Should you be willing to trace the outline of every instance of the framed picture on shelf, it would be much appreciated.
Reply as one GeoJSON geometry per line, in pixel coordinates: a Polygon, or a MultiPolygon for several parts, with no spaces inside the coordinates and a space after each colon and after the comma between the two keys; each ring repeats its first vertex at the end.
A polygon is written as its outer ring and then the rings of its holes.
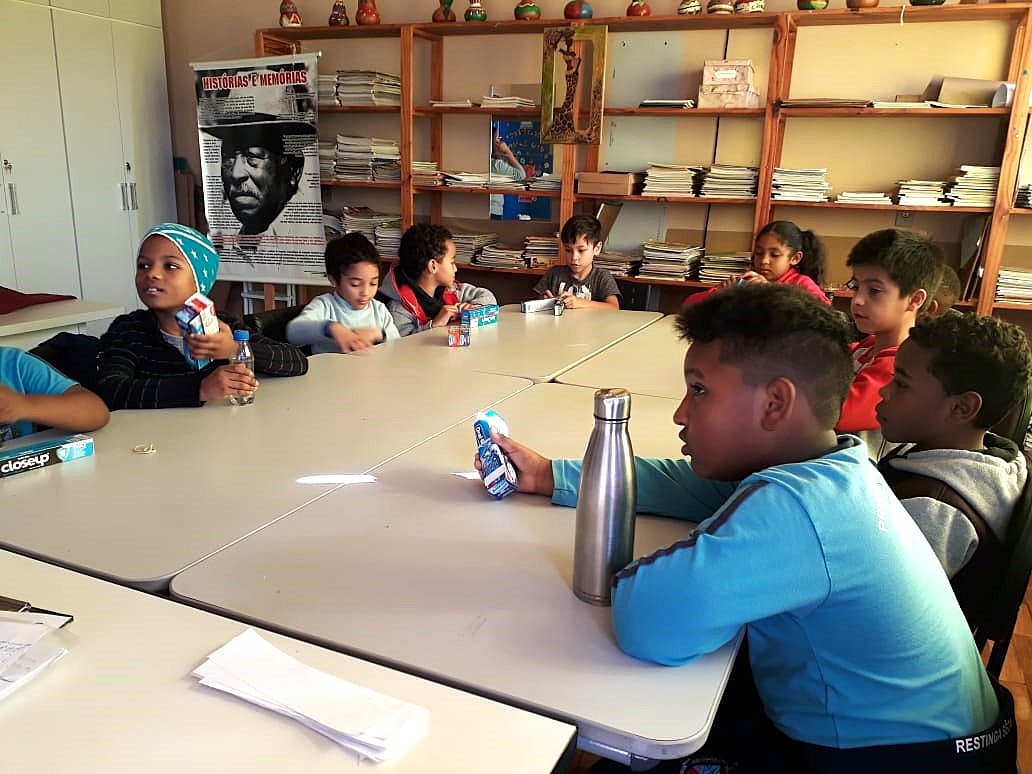
{"type": "Polygon", "coordinates": [[[601,25],[578,27],[562,27],[546,28],[543,36],[542,92],[542,142],[555,144],[598,144],[600,140],[604,99],[605,65],[608,27],[601,25]],[[579,125],[581,117],[580,108],[587,102],[587,125],[579,125]],[[585,73],[585,61],[590,63],[590,73],[585,73]]]}
{"type": "MultiPolygon", "coordinates": [[[[553,152],[551,147],[540,140],[541,126],[540,121],[510,120],[492,120],[491,127],[491,154],[489,170],[492,188],[499,182],[528,181],[553,172],[553,152]]],[[[490,219],[513,220],[551,220],[552,203],[550,197],[536,196],[533,191],[525,190],[510,194],[491,194],[490,199],[490,219]]]]}

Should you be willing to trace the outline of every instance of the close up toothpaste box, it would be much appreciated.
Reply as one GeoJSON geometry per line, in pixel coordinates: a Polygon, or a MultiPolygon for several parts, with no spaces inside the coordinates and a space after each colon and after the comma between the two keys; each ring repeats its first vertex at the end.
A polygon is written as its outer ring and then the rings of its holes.
{"type": "Polygon", "coordinates": [[[501,499],[517,490],[517,473],[512,463],[496,442],[491,439],[490,432],[492,428],[501,434],[508,435],[508,428],[504,419],[493,410],[478,412],[473,425],[478,454],[483,470],[483,482],[489,493],[495,497],[501,499]]]}
{"type": "Polygon", "coordinates": [[[91,456],[94,452],[94,440],[92,436],[78,434],[69,436],[57,436],[16,445],[6,445],[0,448],[0,479],[20,473],[91,456]]]}
{"type": "Polygon", "coordinates": [[[183,346],[185,359],[194,367],[200,369],[208,365],[212,361],[208,359],[195,360],[191,357],[186,346],[185,337],[191,334],[204,335],[210,335],[219,333],[219,323],[215,312],[214,303],[204,295],[198,292],[190,296],[184,303],[183,308],[176,312],[176,321],[184,338],[183,346]]]}

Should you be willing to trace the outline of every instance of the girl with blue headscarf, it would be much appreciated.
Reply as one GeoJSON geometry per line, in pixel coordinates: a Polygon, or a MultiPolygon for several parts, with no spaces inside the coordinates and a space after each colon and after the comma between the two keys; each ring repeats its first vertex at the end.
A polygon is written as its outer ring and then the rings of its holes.
{"type": "MultiPolygon", "coordinates": [[[[218,334],[182,337],[175,315],[195,292],[207,294],[217,279],[219,255],[205,235],[179,224],[161,224],[146,232],[138,253],[135,280],[137,292],[145,308],[116,318],[100,341],[96,390],[110,409],[188,407],[235,395],[251,393],[259,386],[254,374],[243,365],[230,365],[226,362],[237,350],[231,331],[245,328],[240,322],[221,314],[218,334]],[[212,361],[198,369],[197,362],[212,361]]],[[[255,371],[276,376],[296,376],[307,372],[307,360],[297,348],[250,331],[255,371]]]]}

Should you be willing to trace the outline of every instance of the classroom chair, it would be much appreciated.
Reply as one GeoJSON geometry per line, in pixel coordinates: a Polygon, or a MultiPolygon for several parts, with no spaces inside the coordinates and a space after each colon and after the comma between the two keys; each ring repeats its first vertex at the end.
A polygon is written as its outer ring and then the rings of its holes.
{"type": "MultiPolygon", "coordinates": [[[[256,313],[245,315],[243,321],[251,329],[265,336],[284,343],[288,343],[286,332],[288,323],[300,314],[305,305],[296,305],[282,308],[277,308],[256,313]]],[[[311,354],[310,347],[305,346],[300,348],[307,356],[311,354]]]]}
{"type": "Polygon", "coordinates": [[[1032,384],[1030,384],[1022,395],[1011,408],[1009,412],[997,423],[990,429],[993,433],[1011,439],[1020,449],[1024,447],[1025,437],[1032,419],[1032,384]]]}
{"type": "Polygon", "coordinates": [[[93,389],[96,379],[96,359],[99,348],[99,338],[90,335],[62,332],[39,344],[28,352],[43,360],[60,372],[88,389],[93,389]]]}
{"type": "MultiPolygon", "coordinates": [[[[1004,543],[1006,555],[1002,570],[988,604],[974,622],[973,632],[979,651],[983,650],[989,640],[994,641],[987,664],[987,672],[998,678],[1004,663],[1018,615],[1025,596],[1032,567],[1032,478],[1026,484],[1009,523],[1004,543]]],[[[1025,452],[1026,459],[1032,466],[1032,454],[1025,452]]]]}

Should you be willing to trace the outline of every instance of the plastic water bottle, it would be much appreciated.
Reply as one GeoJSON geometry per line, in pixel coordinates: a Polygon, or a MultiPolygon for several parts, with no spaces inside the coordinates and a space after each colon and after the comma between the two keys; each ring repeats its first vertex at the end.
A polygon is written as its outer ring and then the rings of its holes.
{"type": "Polygon", "coordinates": [[[611,601],[611,584],[613,575],[628,564],[633,558],[636,482],[633,453],[628,428],[630,413],[630,393],[621,387],[596,390],[594,398],[594,427],[586,448],[581,469],[576,515],[573,582],[574,593],[582,600],[597,605],[609,605],[611,601]]]}
{"type": "MultiPolygon", "coordinates": [[[[233,334],[234,341],[237,342],[237,351],[235,355],[231,360],[231,364],[240,364],[245,365],[253,374],[254,366],[254,357],[249,342],[249,332],[245,330],[235,330],[233,334]]],[[[229,399],[232,405],[248,405],[254,403],[254,393],[249,394],[232,395],[229,399]]]]}

